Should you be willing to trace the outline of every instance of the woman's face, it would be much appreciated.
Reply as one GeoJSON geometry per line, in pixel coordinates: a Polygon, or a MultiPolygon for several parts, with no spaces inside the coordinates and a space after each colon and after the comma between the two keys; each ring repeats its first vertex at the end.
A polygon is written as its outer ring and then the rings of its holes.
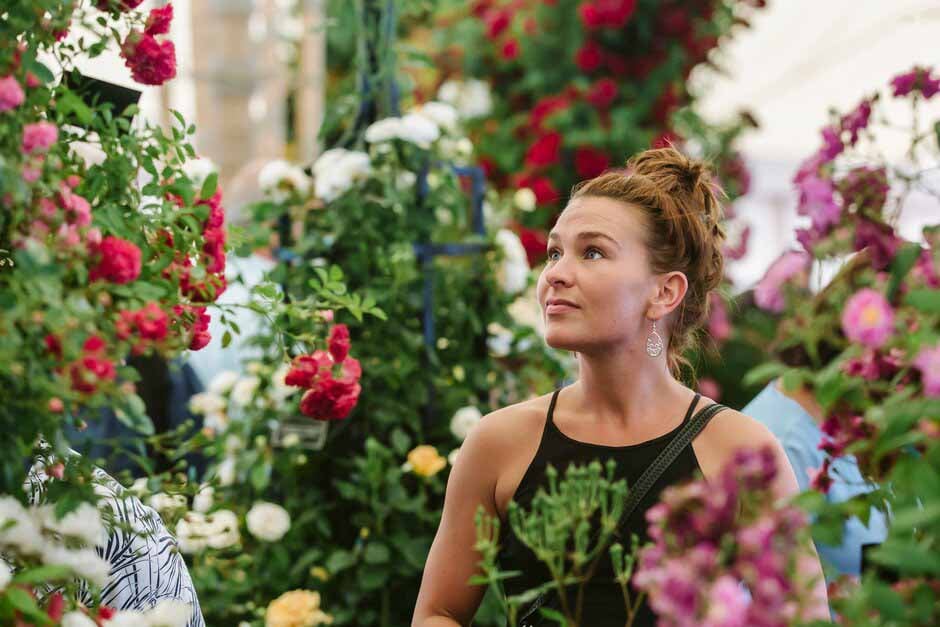
{"type": "Polygon", "coordinates": [[[646,316],[651,301],[657,294],[657,278],[651,273],[644,241],[644,227],[641,211],[613,199],[601,197],[581,197],[571,202],[561,215],[549,236],[547,264],[538,281],[537,294],[545,322],[545,338],[550,347],[587,353],[597,349],[628,348],[645,342],[650,323],[646,316]]]}

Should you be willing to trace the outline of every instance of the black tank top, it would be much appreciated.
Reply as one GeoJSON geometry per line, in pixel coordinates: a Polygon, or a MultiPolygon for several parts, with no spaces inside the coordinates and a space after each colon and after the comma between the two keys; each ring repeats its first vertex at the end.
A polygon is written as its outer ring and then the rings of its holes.
{"type": "MultiPolygon", "coordinates": [[[[623,446],[609,446],[581,442],[564,435],[554,423],[553,413],[560,390],[556,390],[552,397],[538,450],[515,492],[512,499],[526,510],[539,487],[547,488],[546,467],[549,463],[562,475],[570,464],[585,465],[596,459],[605,464],[610,458],[616,462],[615,479],[626,479],[628,487],[633,485],[690,418],[699,396],[695,396],[681,424],[668,433],[638,444],[623,446]]],[[[621,589],[615,581],[610,559],[605,552],[594,575],[585,586],[584,605],[580,624],[584,627],[623,627],[626,621],[625,605],[621,589]]],[[[551,581],[550,573],[529,548],[517,539],[507,520],[501,526],[499,563],[502,571],[521,571],[521,575],[503,581],[507,595],[514,595],[551,581]]],[[[632,533],[637,535],[641,546],[649,540],[645,515],[647,510],[657,503],[663,488],[691,479],[701,470],[692,447],[687,446],[642,499],[631,517],[621,525],[620,539],[627,550],[632,533]]],[[[656,622],[655,616],[644,601],[634,622],[634,627],[653,627],[656,622]]],[[[635,600],[636,591],[630,586],[631,601],[635,600]]],[[[534,625],[545,624],[534,617],[534,625]]],[[[569,599],[575,598],[570,591],[569,599]]]]}

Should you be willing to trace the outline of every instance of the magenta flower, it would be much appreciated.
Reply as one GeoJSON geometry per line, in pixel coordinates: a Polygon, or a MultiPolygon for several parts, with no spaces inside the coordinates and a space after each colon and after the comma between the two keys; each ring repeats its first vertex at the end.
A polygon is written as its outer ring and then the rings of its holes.
{"type": "Polygon", "coordinates": [[[787,251],[772,263],[770,267],[754,289],[754,300],[758,307],[776,313],[783,311],[785,303],[782,288],[789,281],[798,275],[808,271],[811,259],[809,254],[804,251],[787,251]]]}
{"type": "Polygon", "coordinates": [[[872,99],[864,99],[853,111],[846,115],[841,120],[842,130],[850,134],[849,144],[854,145],[858,139],[859,132],[868,126],[872,110],[872,99]]]}
{"type": "Polygon", "coordinates": [[[21,105],[24,101],[25,95],[18,81],[11,75],[0,79],[0,112],[8,111],[21,105]]]}
{"type": "Polygon", "coordinates": [[[855,250],[860,251],[867,248],[870,253],[873,267],[877,270],[884,270],[890,265],[902,243],[901,239],[895,235],[893,228],[889,225],[862,218],[857,221],[854,245],[855,250]]]}
{"type": "Polygon", "coordinates": [[[821,150],[822,157],[827,161],[831,161],[844,151],[844,146],[840,136],[841,129],[836,129],[829,127],[825,127],[821,132],[823,139],[823,146],[821,150]]]}
{"type": "Polygon", "coordinates": [[[852,295],[846,303],[841,322],[843,331],[848,339],[871,348],[879,348],[885,344],[893,332],[894,326],[894,312],[890,305],[881,293],[869,288],[865,288],[852,295]]]}
{"type": "Polygon", "coordinates": [[[932,78],[929,69],[917,66],[905,74],[899,75],[892,79],[890,83],[894,89],[894,96],[899,97],[907,95],[916,90],[920,92],[925,98],[929,98],[940,91],[940,79],[932,78]]]}
{"type": "Polygon", "coordinates": [[[748,610],[750,603],[750,598],[739,582],[729,575],[723,575],[713,584],[709,592],[709,609],[701,623],[702,627],[747,627],[748,610]]]}
{"type": "Polygon", "coordinates": [[[870,168],[866,166],[851,169],[837,184],[838,189],[847,207],[853,206],[857,209],[865,209],[872,213],[880,213],[886,201],[890,187],[885,169],[881,167],[877,168],[870,168]]]}
{"type": "Polygon", "coordinates": [[[709,335],[718,342],[723,342],[729,338],[732,330],[726,306],[723,299],[713,291],[709,297],[709,302],[710,308],[707,328],[709,335]]]}
{"type": "Polygon", "coordinates": [[[55,124],[43,121],[26,125],[24,128],[23,133],[21,149],[24,154],[30,154],[40,152],[45,152],[58,140],[58,131],[55,124]]]}
{"type": "Polygon", "coordinates": [[[834,188],[831,181],[812,175],[803,179],[798,186],[800,190],[800,198],[798,209],[799,215],[806,215],[811,217],[813,227],[820,231],[827,231],[838,223],[841,217],[841,208],[834,198],[834,188]]]}
{"type": "Polygon", "coordinates": [[[923,385],[924,395],[930,397],[940,397],[940,343],[935,346],[922,348],[912,364],[921,372],[921,378],[923,385]]]}

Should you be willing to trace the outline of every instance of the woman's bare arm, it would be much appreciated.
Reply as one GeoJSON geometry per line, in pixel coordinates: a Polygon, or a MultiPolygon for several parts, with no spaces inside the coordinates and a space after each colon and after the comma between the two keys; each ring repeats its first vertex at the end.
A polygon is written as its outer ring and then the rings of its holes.
{"type": "Polygon", "coordinates": [[[476,540],[475,517],[478,507],[482,505],[489,515],[496,515],[495,489],[498,476],[501,433],[505,426],[499,424],[505,409],[484,418],[463,443],[448,480],[442,517],[426,563],[412,621],[412,627],[452,627],[458,625],[469,625],[483,597],[485,586],[470,586],[467,581],[480,571],[478,564],[481,557],[474,547],[476,540]]]}

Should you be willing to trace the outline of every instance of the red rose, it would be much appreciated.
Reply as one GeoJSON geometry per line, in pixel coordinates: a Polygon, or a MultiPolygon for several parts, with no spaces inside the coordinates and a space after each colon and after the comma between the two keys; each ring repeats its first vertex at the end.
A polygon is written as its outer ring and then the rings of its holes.
{"type": "Polygon", "coordinates": [[[348,354],[350,349],[350,336],[348,328],[345,324],[340,324],[332,327],[330,332],[328,341],[329,351],[336,363],[342,363],[348,354]]]}
{"type": "Polygon", "coordinates": [[[602,151],[589,147],[581,147],[575,150],[575,168],[578,175],[583,179],[593,178],[603,173],[609,165],[610,161],[608,156],[602,151]]]}
{"type": "Polygon", "coordinates": [[[585,2],[578,6],[578,12],[582,22],[587,30],[594,30],[601,27],[603,23],[602,17],[597,6],[590,2],[585,2]]]}
{"type": "Polygon", "coordinates": [[[533,168],[555,164],[559,161],[560,157],[561,136],[559,132],[551,131],[539,137],[529,148],[525,157],[525,163],[528,167],[533,168]]]}
{"type": "Polygon", "coordinates": [[[356,383],[361,379],[362,371],[360,362],[356,359],[348,356],[342,363],[342,372],[338,380],[348,383],[356,383]]]}
{"type": "Polygon", "coordinates": [[[131,69],[133,80],[146,85],[161,85],[176,76],[176,67],[175,48],[173,42],[168,40],[159,43],[151,34],[132,31],[125,40],[121,48],[121,54],[125,59],[127,68],[131,69]]]}
{"type": "Polygon", "coordinates": [[[144,0],[99,0],[96,4],[98,9],[104,11],[109,10],[112,5],[116,5],[120,11],[127,11],[135,8],[141,4],[144,0]]]}
{"type": "Polygon", "coordinates": [[[134,319],[134,312],[126,310],[119,312],[119,317],[115,324],[117,337],[122,340],[127,340],[133,333],[135,320],[134,319]]]}
{"type": "Polygon", "coordinates": [[[118,610],[107,606],[101,605],[98,609],[98,618],[102,620],[109,620],[115,616],[118,610]]]}
{"type": "Polygon", "coordinates": [[[515,184],[517,188],[527,187],[535,193],[537,204],[541,205],[550,204],[556,202],[560,196],[551,179],[541,176],[524,175],[517,178],[515,184]]]}
{"type": "Polygon", "coordinates": [[[575,62],[580,69],[585,72],[590,72],[600,67],[603,57],[603,51],[597,43],[589,39],[576,53],[575,62]]]}
{"type": "MultiPolygon", "coordinates": [[[[211,339],[211,335],[208,330],[211,319],[210,315],[206,313],[206,307],[195,307],[184,305],[174,305],[173,310],[176,315],[183,319],[183,328],[188,332],[192,332],[192,335],[189,346],[190,350],[199,350],[207,345],[211,339]],[[186,319],[190,315],[194,316],[191,323],[186,319]]],[[[180,321],[173,321],[176,324],[180,321]]]]}
{"type": "Polygon", "coordinates": [[[484,19],[487,37],[494,39],[498,38],[510,25],[512,17],[510,11],[502,9],[492,9],[486,12],[484,19]]]}
{"type": "Polygon", "coordinates": [[[170,29],[170,24],[173,18],[173,4],[168,4],[164,6],[152,9],[149,14],[145,26],[145,33],[152,36],[167,34],[170,29]]]}
{"type": "Polygon", "coordinates": [[[72,388],[83,393],[94,393],[100,381],[114,380],[116,376],[114,365],[110,360],[102,356],[94,354],[89,354],[73,363],[70,372],[72,383],[72,388]]]}
{"type": "Polygon", "coordinates": [[[540,264],[546,256],[547,242],[547,236],[544,231],[536,229],[529,229],[525,227],[518,227],[517,232],[521,242],[526,252],[528,262],[530,267],[535,267],[540,264]]]}
{"type": "Polygon", "coordinates": [[[45,346],[50,353],[61,359],[62,355],[62,347],[60,339],[54,334],[47,334],[44,339],[45,346]]]}
{"type": "Polygon", "coordinates": [[[548,96],[541,99],[532,107],[529,116],[529,123],[532,128],[541,131],[543,121],[554,112],[562,110],[566,108],[570,105],[570,99],[564,95],[557,95],[555,96],[548,96]]]}
{"type": "Polygon", "coordinates": [[[517,58],[520,52],[520,46],[517,40],[513,38],[511,38],[504,43],[501,50],[501,55],[504,60],[511,61],[517,58]]]}
{"type": "Polygon", "coordinates": [[[167,335],[169,319],[166,313],[155,302],[151,302],[135,313],[135,321],[141,338],[157,341],[165,339],[167,335]]]}
{"type": "Polygon", "coordinates": [[[292,365],[285,378],[286,385],[304,388],[310,388],[321,378],[331,378],[331,370],[333,363],[331,356],[324,351],[318,350],[311,355],[302,355],[294,358],[292,365]]]}
{"type": "Polygon", "coordinates": [[[636,9],[636,0],[597,0],[597,9],[604,24],[611,28],[623,28],[636,9]]]}
{"type": "Polygon", "coordinates": [[[97,251],[100,256],[98,263],[89,273],[89,281],[104,279],[119,284],[129,283],[139,276],[141,269],[141,251],[135,244],[114,236],[108,236],[102,240],[97,251]]]}
{"type": "Polygon", "coordinates": [[[325,379],[314,388],[307,391],[302,398],[300,404],[300,410],[305,415],[320,420],[340,420],[345,419],[356,405],[362,387],[357,383],[351,383],[333,379],[325,379]]]}
{"type": "Polygon", "coordinates": [[[602,110],[607,110],[618,95],[618,90],[616,82],[609,78],[602,78],[595,82],[591,87],[586,96],[587,100],[595,107],[602,110]]]}
{"type": "Polygon", "coordinates": [[[93,335],[87,338],[83,346],[83,351],[87,353],[99,353],[105,351],[105,342],[99,335],[93,335]]]}

